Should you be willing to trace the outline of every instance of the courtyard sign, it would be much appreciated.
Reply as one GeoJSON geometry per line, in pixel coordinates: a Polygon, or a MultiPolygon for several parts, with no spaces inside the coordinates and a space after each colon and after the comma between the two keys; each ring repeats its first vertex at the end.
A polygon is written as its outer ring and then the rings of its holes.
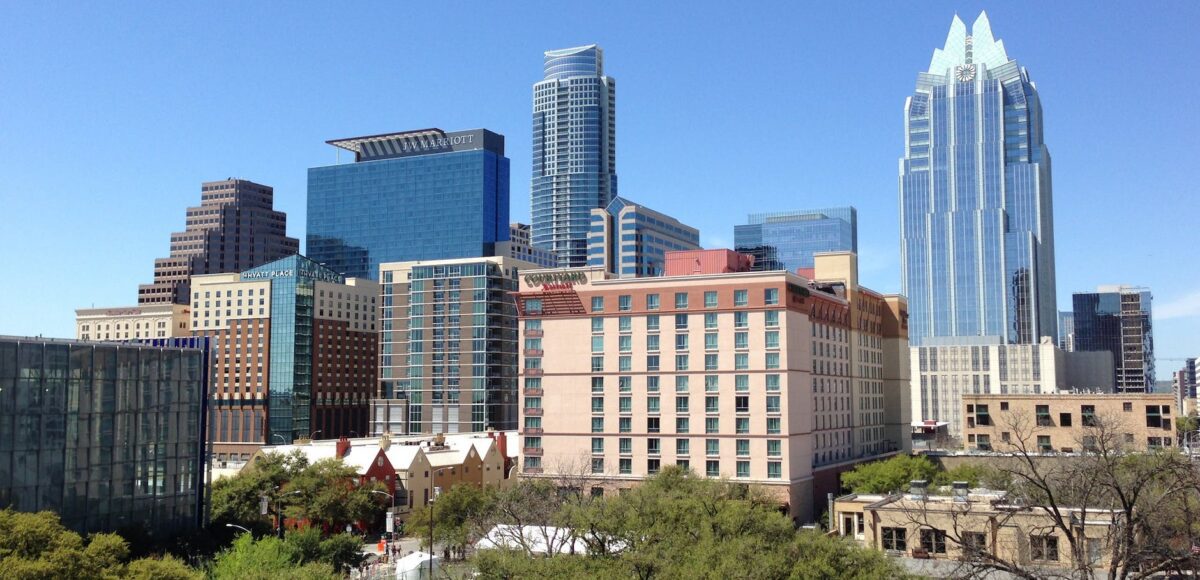
{"type": "Polygon", "coordinates": [[[570,289],[577,284],[588,284],[588,277],[586,273],[582,271],[563,271],[561,272],[550,272],[529,274],[524,277],[525,283],[530,286],[539,287],[545,290],[570,289]]]}

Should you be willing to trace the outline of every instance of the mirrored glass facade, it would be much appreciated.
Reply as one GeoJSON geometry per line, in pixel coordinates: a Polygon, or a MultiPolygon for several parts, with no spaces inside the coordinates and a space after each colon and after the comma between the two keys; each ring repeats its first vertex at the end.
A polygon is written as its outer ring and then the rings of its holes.
{"type": "Polygon", "coordinates": [[[936,50],[928,72],[918,74],[916,91],[905,102],[905,151],[899,175],[901,226],[902,290],[909,300],[910,334],[914,347],[930,337],[995,336],[1008,343],[1035,343],[1043,336],[1057,336],[1050,153],[1043,142],[1041,105],[1038,94],[1026,70],[1007,57],[1002,41],[994,40],[986,15],[979,16],[969,35],[963,22],[955,17],[944,49],[936,50]]]}
{"type": "Polygon", "coordinates": [[[595,44],[581,47],[545,52],[544,79],[533,86],[531,216],[533,246],[554,252],[560,267],[583,267],[588,261],[588,232],[591,209],[605,208],[617,193],[617,181],[615,165],[615,80],[603,74],[603,50],[595,44]]]}
{"type": "Polygon", "coordinates": [[[1113,356],[1117,392],[1152,392],[1155,380],[1150,291],[1144,288],[1117,287],[1102,287],[1095,292],[1075,293],[1073,297],[1073,311],[1076,351],[1110,351],[1113,356]]]}
{"type": "Polygon", "coordinates": [[[810,269],[814,267],[814,254],[819,252],[842,251],[857,251],[857,210],[853,207],[815,210],[803,210],[749,215],[747,224],[735,226],[734,243],[737,252],[754,256],[753,271],[760,271],[810,269]]]}
{"type": "Polygon", "coordinates": [[[191,338],[157,340],[159,346],[0,337],[0,507],[29,512],[47,510],[59,513],[65,526],[81,532],[113,531],[138,524],[153,534],[167,534],[198,526],[202,512],[205,432],[204,415],[209,366],[207,340],[191,338]]]}
{"type": "Polygon", "coordinates": [[[605,209],[592,209],[588,237],[588,266],[604,267],[608,271],[624,277],[660,276],[665,273],[666,261],[666,252],[699,249],[699,231],[671,217],[618,196],[605,209]]]}
{"type": "Polygon", "coordinates": [[[433,129],[427,130],[329,141],[335,146],[354,153],[356,162],[308,169],[307,254],[313,260],[348,277],[377,279],[379,265],[385,262],[476,257],[494,254],[496,243],[509,239],[509,161],[504,155],[504,137],[484,129],[450,133],[433,129]]]}

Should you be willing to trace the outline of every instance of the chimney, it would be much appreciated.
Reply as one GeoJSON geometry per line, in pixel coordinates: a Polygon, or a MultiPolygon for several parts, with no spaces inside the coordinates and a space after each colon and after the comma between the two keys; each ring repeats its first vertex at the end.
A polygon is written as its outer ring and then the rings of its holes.
{"type": "Polygon", "coordinates": [[[927,480],[912,480],[910,483],[910,498],[922,500],[926,499],[926,494],[928,482],[927,480]]]}
{"type": "Polygon", "coordinates": [[[340,436],[336,443],[336,456],[340,458],[345,456],[350,449],[351,448],[351,444],[348,438],[344,436],[340,436]]]}
{"type": "Polygon", "coordinates": [[[385,452],[389,449],[392,442],[389,433],[384,433],[380,438],[379,446],[381,450],[385,452]]]}
{"type": "Polygon", "coordinates": [[[509,464],[510,459],[507,453],[507,443],[506,432],[501,431],[496,434],[496,445],[501,457],[504,468],[504,478],[508,477],[510,465],[509,464]]]}
{"type": "Polygon", "coordinates": [[[958,502],[967,502],[969,493],[969,483],[965,481],[956,481],[952,483],[952,491],[953,501],[958,502]]]}
{"type": "Polygon", "coordinates": [[[434,446],[440,446],[444,445],[445,440],[444,433],[438,433],[434,436],[433,443],[434,446]]]}

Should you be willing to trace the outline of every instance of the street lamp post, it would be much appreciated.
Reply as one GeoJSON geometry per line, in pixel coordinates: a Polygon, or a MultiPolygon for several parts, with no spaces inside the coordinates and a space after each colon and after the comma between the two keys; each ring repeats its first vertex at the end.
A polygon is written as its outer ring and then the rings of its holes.
{"type": "MultiPolygon", "coordinates": [[[[277,515],[277,532],[278,538],[282,540],[284,537],[284,520],[281,507],[282,497],[290,495],[300,495],[301,491],[293,491],[281,494],[276,494],[274,499],[277,515]]],[[[278,492],[278,486],[274,489],[278,492]]]]}
{"type": "Polygon", "coordinates": [[[395,519],[394,521],[396,505],[395,500],[395,495],[379,490],[371,490],[370,493],[376,494],[380,494],[385,495],[389,497],[391,501],[391,508],[388,513],[388,517],[392,522],[394,531],[394,527],[395,519]]]}
{"type": "Polygon", "coordinates": [[[431,472],[429,505],[430,517],[430,538],[429,577],[431,580],[434,576],[434,533],[435,519],[433,502],[441,489],[434,485],[436,476],[444,472],[444,468],[431,472]]]}
{"type": "Polygon", "coordinates": [[[315,435],[321,433],[323,429],[319,429],[310,433],[310,435],[309,439],[311,440],[315,440],[315,435]]]}
{"type": "Polygon", "coordinates": [[[272,433],[273,438],[278,437],[285,445],[288,444],[287,440],[281,434],[277,433],[272,433]]]}
{"type": "Polygon", "coordinates": [[[248,534],[252,534],[251,530],[248,529],[242,526],[230,523],[225,523],[226,527],[231,528],[236,528],[241,530],[248,534]]]}

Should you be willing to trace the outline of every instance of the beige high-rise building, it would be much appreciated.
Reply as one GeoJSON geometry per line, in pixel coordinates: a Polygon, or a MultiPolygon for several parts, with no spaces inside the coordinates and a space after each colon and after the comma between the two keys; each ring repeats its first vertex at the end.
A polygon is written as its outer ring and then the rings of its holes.
{"type": "Polygon", "coordinates": [[[192,336],[189,325],[190,307],[182,304],[152,304],[138,306],[76,309],[76,338],[85,341],[98,341],[137,340],[192,336]]]}
{"type": "Polygon", "coordinates": [[[602,268],[523,271],[517,301],[521,322],[522,474],[531,477],[570,477],[591,482],[592,493],[631,486],[670,463],[688,467],[698,474],[763,485],[798,521],[812,520],[815,495],[838,490],[837,474],[863,460],[908,448],[906,307],[902,297],[880,295],[858,286],[854,254],[841,252],[818,259],[814,281],[784,271],[708,273],[707,266],[719,262],[697,255],[694,269],[651,278],[613,279],[602,268]]]}

